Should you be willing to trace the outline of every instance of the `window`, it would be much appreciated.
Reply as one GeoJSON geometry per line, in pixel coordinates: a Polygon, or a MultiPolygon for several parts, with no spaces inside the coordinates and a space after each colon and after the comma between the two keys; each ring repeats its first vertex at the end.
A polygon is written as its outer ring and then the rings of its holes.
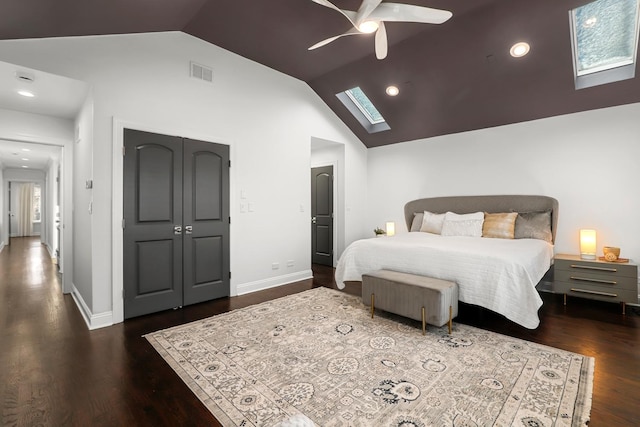
{"type": "Polygon", "coordinates": [[[336,94],[338,98],[368,132],[373,133],[391,129],[390,128],[381,114],[362,90],[360,87],[354,87],[343,92],[336,94]]]}
{"type": "Polygon", "coordinates": [[[41,187],[38,185],[34,185],[33,192],[33,223],[37,223],[41,222],[41,187]]]}
{"type": "Polygon", "coordinates": [[[570,17],[576,89],[585,88],[632,78],[635,76],[635,63],[637,55],[638,33],[638,0],[598,0],[570,11],[570,17]]]}

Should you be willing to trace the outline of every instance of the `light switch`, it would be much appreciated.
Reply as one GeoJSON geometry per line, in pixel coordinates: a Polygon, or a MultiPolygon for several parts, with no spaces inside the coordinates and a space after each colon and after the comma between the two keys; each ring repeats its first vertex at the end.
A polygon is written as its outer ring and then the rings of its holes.
{"type": "Polygon", "coordinates": [[[246,213],[247,211],[247,207],[246,203],[240,203],[240,213],[246,213]]]}
{"type": "Polygon", "coordinates": [[[248,211],[250,212],[254,212],[255,210],[255,204],[253,202],[249,202],[248,205],[248,211]]]}
{"type": "Polygon", "coordinates": [[[240,198],[242,199],[246,199],[246,192],[245,190],[241,190],[240,194],[240,198]]]}

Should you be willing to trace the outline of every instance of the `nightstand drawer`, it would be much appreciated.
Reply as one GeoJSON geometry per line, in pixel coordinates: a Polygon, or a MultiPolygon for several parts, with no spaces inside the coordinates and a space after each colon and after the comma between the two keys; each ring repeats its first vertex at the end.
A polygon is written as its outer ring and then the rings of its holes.
{"type": "Polygon", "coordinates": [[[637,291],[612,287],[605,287],[601,285],[593,285],[586,283],[570,283],[555,281],[553,287],[554,292],[567,294],[567,295],[600,300],[605,300],[615,302],[635,302],[637,299],[637,291]]]}
{"type": "Polygon", "coordinates": [[[636,277],[627,277],[612,273],[594,272],[590,270],[573,269],[571,270],[555,270],[554,275],[555,281],[569,283],[573,286],[597,286],[601,288],[615,288],[619,290],[634,290],[638,287],[636,277]]]}
{"type": "Polygon", "coordinates": [[[586,274],[593,274],[613,276],[620,276],[633,278],[637,278],[637,266],[632,264],[621,264],[601,262],[590,262],[562,259],[555,258],[554,269],[556,272],[561,271],[565,271],[580,272],[586,274]]]}

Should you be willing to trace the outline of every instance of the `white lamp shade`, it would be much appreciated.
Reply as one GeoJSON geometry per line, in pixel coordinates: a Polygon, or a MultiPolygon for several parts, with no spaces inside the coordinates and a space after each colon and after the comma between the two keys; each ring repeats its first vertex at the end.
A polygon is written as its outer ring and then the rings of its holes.
{"type": "Polygon", "coordinates": [[[393,222],[386,222],[386,234],[387,236],[391,236],[395,235],[395,223],[393,222]]]}
{"type": "Polygon", "coordinates": [[[582,259],[596,259],[596,231],[591,229],[581,229],[580,232],[580,251],[582,259]]]}

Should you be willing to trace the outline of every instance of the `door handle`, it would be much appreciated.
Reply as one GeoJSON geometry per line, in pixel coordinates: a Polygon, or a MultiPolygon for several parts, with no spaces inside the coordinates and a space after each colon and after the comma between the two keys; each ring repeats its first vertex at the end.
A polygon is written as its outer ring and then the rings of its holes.
{"type": "Polygon", "coordinates": [[[311,220],[313,224],[316,224],[317,222],[317,220],[315,216],[311,218],[311,220]]]}
{"type": "Polygon", "coordinates": [[[185,225],[185,234],[192,234],[193,228],[191,225],[187,225],[186,227],[185,225]]]}
{"type": "Polygon", "coordinates": [[[174,226],[174,234],[177,235],[181,234],[182,232],[182,226],[178,225],[176,226],[174,226]]]}

